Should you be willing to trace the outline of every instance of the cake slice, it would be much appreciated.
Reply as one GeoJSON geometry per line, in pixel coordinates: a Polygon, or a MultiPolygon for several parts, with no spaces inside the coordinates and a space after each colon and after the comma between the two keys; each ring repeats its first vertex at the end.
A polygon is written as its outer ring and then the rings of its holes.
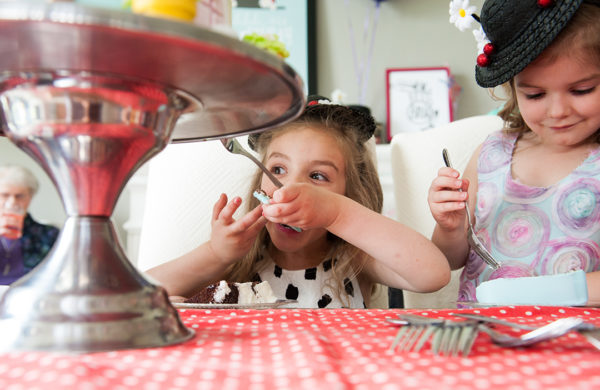
{"type": "Polygon", "coordinates": [[[184,303],[226,304],[239,304],[244,305],[262,303],[275,303],[277,299],[272,290],[268,282],[259,282],[235,283],[222,280],[217,283],[208,286],[198,293],[184,301],[184,303]]]}

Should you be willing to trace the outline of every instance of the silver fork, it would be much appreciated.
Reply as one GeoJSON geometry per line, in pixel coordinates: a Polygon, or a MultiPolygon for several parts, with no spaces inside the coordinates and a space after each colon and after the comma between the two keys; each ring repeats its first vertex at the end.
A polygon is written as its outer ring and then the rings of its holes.
{"type": "MultiPolygon", "coordinates": [[[[491,267],[496,270],[496,269],[500,268],[500,263],[491,255],[487,249],[481,242],[475,233],[473,228],[471,216],[467,200],[465,202],[465,206],[468,225],[467,239],[472,249],[491,267]]],[[[446,148],[444,148],[442,152],[444,161],[446,166],[450,168],[453,168],[446,148]]]]}
{"type": "Polygon", "coordinates": [[[400,314],[400,319],[388,319],[387,321],[394,324],[403,325],[399,330],[390,348],[393,351],[397,349],[401,351],[420,351],[423,346],[428,339],[432,338],[431,349],[434,354],[440,354],[457,356],[460,352],[465,357],[469,355],[473,343],[477,335],[477,322],[473,321],[458,321],[430,318],[409,314],[400,314]]]}
{"type": "Polygon", "coordinates": [[[283,185],[263,164],[250,153],[242,147],[236,139],[232,138],[220,138],[221,142],[228,151],[234,154],[237,154],[245,156],[254,162],[267,176],[271,180],[273,184],[279,188],[283,187],[283,185]]]}
{"type": "MultiPolygon", "coordinates": [[[[498,324],[517,329],[528,330],[536,330],[540,326],[536,326],[513,322],[497,318],[477,314],[465,313],[451,313],[451,315],[477,321],[484,324],[490,323],[491,324],[498,324]]],[[[571,329],[576,331],[586,338],[586,340],[596,348],[600,350],[600,328],[590,323],[583,322],[571,329]]]]}
{"type": "Polygon", "coordinates": [[[529,330],[534,330],[540,327],[536,326],[519,323],[514,322],[493,317],[490,317],[482,315],[469,313],[449,313],[453,316],[459,317],[472,320],[481,322],[482,323],[486,323],[502,325],[516,329],[529,330]]]}
{"type": "MultiPolygon", "coordinates": [[[[228,151],[234,154],[239,154],[247,157],[257,165],[267,176],[271,180],[273,184],[279,188],[283,187],[283,185],[263,164],[250,153],[245,149],[239,143],[236,139],[232,138],[220,138],[221,142],[228,151]]],[[[303,231],[300,228],[292,226],[287,225],[292,229],[298,232],[303,231]]]]}
{"type": "Polygon", "coordinates": [[[582,318],[572,317],[568,317],[566,318],[562,318],[517,337],[496,331],[483,324],[479,324],[479,329],[489,335],[495,344],[505,347],[520,347],[529,346],[537,343],[543,341],[559,337],[575,329],[583,323],[582,318]]]}

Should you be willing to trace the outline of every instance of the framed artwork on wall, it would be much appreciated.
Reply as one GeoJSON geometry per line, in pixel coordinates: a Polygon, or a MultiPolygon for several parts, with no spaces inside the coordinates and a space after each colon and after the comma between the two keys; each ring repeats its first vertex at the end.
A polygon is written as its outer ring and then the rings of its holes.
{"type": "Polygon", "coordinates": [[[290,54],[286,61],[300,76],[304,82],[305,93],[311,94],[316,93],[316,58],[315,31],[316,27],[315,14],[315,0],[276,0],[273,8],[261,8],[258,0],[237,0],[237,6],[232,8],[232,28],[241,36],[254,33],[263,34],[276,34],[285,45],[290,54]]]}
{"type": "Polygon", "coordinates": [[[420,131],[453,121],[451,93],[451,80],[449,68],[445,67],[427,67],[425,68],[391,68],[386,70],[387,116],[387,132],[388,142],[396,133],[420,131]]]}

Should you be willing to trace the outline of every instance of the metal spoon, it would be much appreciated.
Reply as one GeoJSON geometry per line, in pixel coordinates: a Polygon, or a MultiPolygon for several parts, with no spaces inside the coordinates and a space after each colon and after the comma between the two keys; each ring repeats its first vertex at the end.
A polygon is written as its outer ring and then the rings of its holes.
{"type": "MultiPolygon", "coordinates": [[[[475,233],[473,228],[471,216],[469,208],[467,201],[465,201],[465,206],[467,218],[468,226],[467,239],[470,245],[475,252],[491,267],[496,270],[496,269],[500,268],[500,263],[491,255],[487,249],[481,242],[475,233]]],[[[447,167],[453,168],[446,148],[444,148],[442,152],[444,161],[447,167]]]]}
{"type": "Polygon", "coordinates": [[[265,166],[250,153],[243,148],[236,139],[232,138],[220,138],[221,142],[228,151],[234,154],[239,154],[245,156],[254,162],[267,176],[271,180],[273,184],[279,188],[283,187],[283,185],[265,166]]]}

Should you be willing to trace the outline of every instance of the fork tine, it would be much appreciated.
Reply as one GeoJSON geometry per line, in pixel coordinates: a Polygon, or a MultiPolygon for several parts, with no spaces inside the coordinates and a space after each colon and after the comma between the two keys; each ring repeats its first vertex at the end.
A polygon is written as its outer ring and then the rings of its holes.
{"type": "Polygon", "coordinates": [[[390,348],[391,351],[393,352],[400,341],[403,337],[408,331],[409,326],[408,325],[404,325],[406,326],[403,326],[399,329],[395,338],[390,348]]]}
{"type": "Polygon", "coordinates": [[[443,328],[443,332],[442,339],[440,343],[439,351],[437,351],[441,354],[446,354],[448,349],[449,342],[452,334],[453,328],[453,327],[448,326],[444,326],[443,328]]]}
{"type": "Polygon", "coordinates": [[[428,326],[427,328],[417,343],[414,349],[415,352],[419,352],[424,344],[429,338],[436,329],[438,327],[434,326],[428,326]]]}
{"type": "Polygon", "coordinates": [[[466,348],[470,338],[472,336],[473,330],[473,326],[468,325],[470,326],[465,326],[460,335],[457,348],[463,355],[464,357],[466,349],[466,348]]]}
{"type": "Polygon", "coordinates": [[[404,350],[408,351],[413,350],[413,348],[421,337],[431,326],[432,325],[421,325],[414,328],[416,328],[410,340],[406,344],[404,350]]]}
{"type": "Polygon", "coordinates": [[[438,326],[440,327],[437,327],[434,333],[432,343],[432,352],[437,355],[440,349],[441,341],[442,343],[442,338],[444,331],[443,326],[438,326]]]}
{"type": "Polygon", "coordinates": [[[399,343],[398,349],[401,351],[406,351],[410,350],[410,346],[413,339],[416,337],[418,338],[419,333],[422,326],[414,325],[410,325],[408,331],[400,344],[399,343]]]}
{"type": "Polygon", "coordinates": [[[462,332],[462,330],[467,326],[463,325],[457,325],[452,327],[452,332],[446,349],[445,354],[448,355],[456,356],[458,352],[458,343],[459,337],[462,332]]]}
{"type": "Polygon", "coordinates": [[[468,326],[468,331],[466,328],[465,332],[466,334],[464,344],[462,350],[461,348],[463,357],[468,357],[470,353],[475,340],[476,339],[479,332],[479,328],[478,324],[473,326],[468,326]]]}

